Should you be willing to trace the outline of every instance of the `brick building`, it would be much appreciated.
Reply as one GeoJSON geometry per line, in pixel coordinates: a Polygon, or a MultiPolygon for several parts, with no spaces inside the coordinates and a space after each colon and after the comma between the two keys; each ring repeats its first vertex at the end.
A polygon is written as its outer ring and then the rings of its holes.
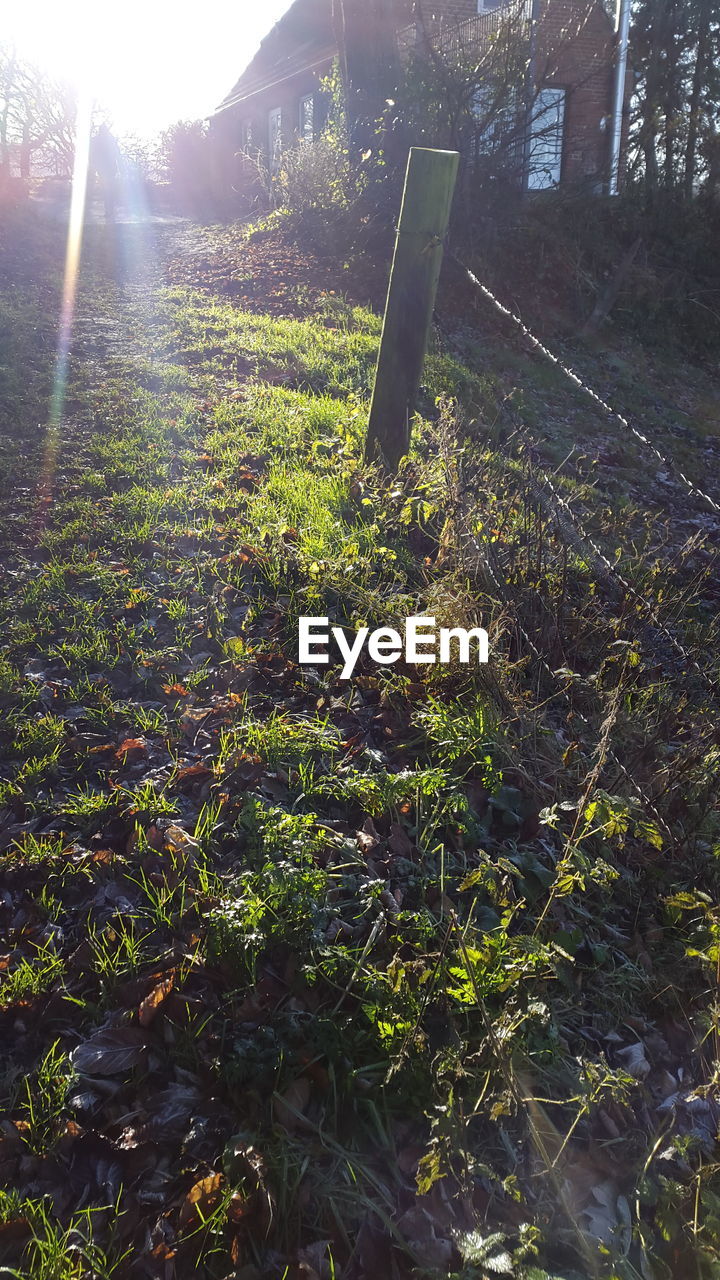
{"type": "MultiPolygon", "coordinates": [[[[508,22],[520,23],[527,53],[516,96],[516,112],[523,137],[520,179],[530,190],[581,183],[595,191],[605,191],[609,164],[616,38],[603,0],[390,0],[384,9],[393,28],[387,35],[401,58],[431,39],[435,48],[450,47],[481,50],[508,22]]],[[[235,185],[245,152],[259,154],[271,170],[277,165],[281,149],[300,138],[314,139],[323,126],[326,110],[319,82],[328,75],[340,53],[331,0],[296,0],[265,38],[255,56],[213,116],[212,129],[228,184],[235,185]]],[[[351,39],[368,42],[368,32],[363,30],[363,4],[358,0],[356,33],[346,31],[346,57],[351,53],[351,39]]]]}

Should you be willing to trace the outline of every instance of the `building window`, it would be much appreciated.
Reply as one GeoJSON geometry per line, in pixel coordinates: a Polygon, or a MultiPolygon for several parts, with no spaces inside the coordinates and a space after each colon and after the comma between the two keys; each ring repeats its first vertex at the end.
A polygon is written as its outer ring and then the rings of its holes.
{"type": "Polygon", "coordinates": [[[268,155],[271,171],[275,171],[279,165],[282,142],[281,131],[282,133],[282,111],[280,107],[270,110],[268,118],[268,155]]]}
{"type": "Polygon", "coordinates": [[[514,88],[501,91],[486,85],[476,87],[471,103],[474,133],[472,139],[475,158],[488,157],[501,158],[506,166],[512,166],[517,163],[518,141],[518,95],[514,88]]]}
{"type": "Polygon", "coordinates": [[[540,90],[536,97],[529,128],[527,182],[528,189],[537,190],[553,188],[559,185],[561,179],[566,93],[564,89],[548,87],[540,90]]]}
{"type": "Polygon", "coordinates": [[[313,142],[315,134],[314,111],[314,99],[313,95],[307,95],[301,99],[300,103],[299,122],[299,132],[301,139],[307,142],[313,142]]]}

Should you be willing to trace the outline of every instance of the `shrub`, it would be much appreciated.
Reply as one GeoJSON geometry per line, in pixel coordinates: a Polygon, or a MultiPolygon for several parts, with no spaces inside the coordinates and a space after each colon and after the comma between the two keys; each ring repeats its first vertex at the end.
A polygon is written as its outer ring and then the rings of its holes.
{"type": "Polygon", "coordinates": [[[319,137],[312,142],[302,139],[294,146],[283,153],[281,166],[275,180],[275,189],[279,204],[290,212],[303,213],[312,210],[346,210],[357,200],[365,186],[365,173],[352,161],[344,108],[343,93],[338,66],[321,84],[328,106],[326,122],[319,137]]]}
{"type": "Polygon", "coordinates": [[[352,200],[353,188],[355,184],[347,150],[337,144],[335,139],[322,135],[316,142],[302,140],[293,148],[285,153],[277,181],[281,205],[292,213],[302,213],[308,210],[335,208],[347,208],[352,200]]]}

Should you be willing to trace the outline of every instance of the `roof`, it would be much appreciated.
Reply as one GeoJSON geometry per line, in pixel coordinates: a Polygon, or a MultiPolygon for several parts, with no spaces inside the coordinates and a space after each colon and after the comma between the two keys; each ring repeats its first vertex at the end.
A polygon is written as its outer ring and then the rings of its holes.
{"type": "Polygon", "coordinates": [[[300,71],[312,68],[335,56],[338,50],[334,35],[332,12],[332,0],[294,0],[286,12],[263,40],[257,52],[230,92],[217,108],[216,114],[240,103],[261,89],[271,86],[300,71]]]}

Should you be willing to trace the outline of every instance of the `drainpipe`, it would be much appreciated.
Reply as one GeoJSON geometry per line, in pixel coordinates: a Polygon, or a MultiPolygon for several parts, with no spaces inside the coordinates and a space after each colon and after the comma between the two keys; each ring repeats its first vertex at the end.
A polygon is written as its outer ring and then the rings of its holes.
{"type": "Polygon", "coordinates": [[[626,80],[631,0],[617,0],[616,37],[616,57],[610,164],[609,194],[613,196],[618,195],[626,80]]]}

